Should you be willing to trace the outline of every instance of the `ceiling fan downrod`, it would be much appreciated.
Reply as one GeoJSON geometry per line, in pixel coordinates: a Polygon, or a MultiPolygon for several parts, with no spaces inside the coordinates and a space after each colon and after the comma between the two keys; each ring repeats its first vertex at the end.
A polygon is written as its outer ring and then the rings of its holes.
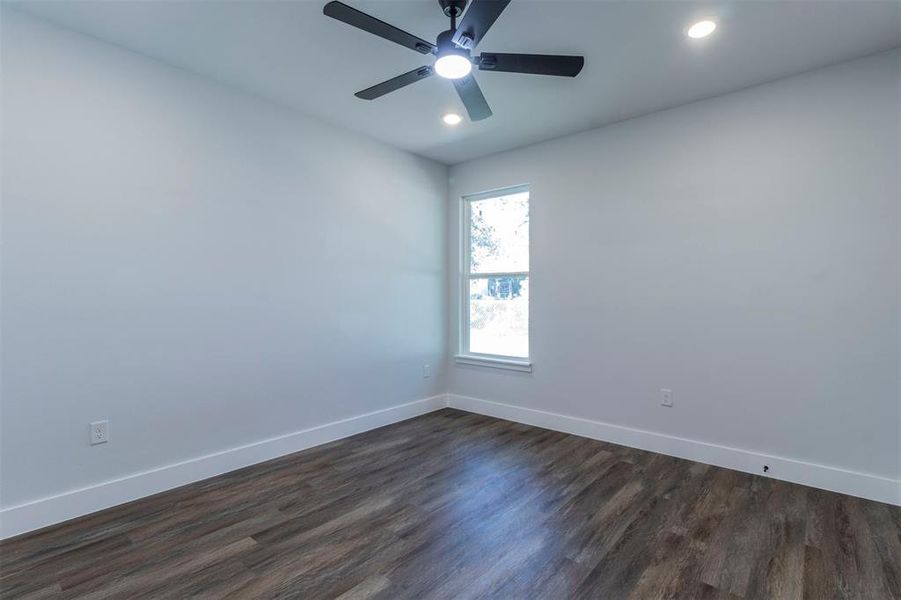
{"type": "Polygon", "coordinates": [[[457,26],[457,19],[462,15],[467,4],[467,0],[437,0],[445,15],[449,17],[451,22],[450,27],[450,33],[452,37],[455,32],[456,34],[457,26]]]}

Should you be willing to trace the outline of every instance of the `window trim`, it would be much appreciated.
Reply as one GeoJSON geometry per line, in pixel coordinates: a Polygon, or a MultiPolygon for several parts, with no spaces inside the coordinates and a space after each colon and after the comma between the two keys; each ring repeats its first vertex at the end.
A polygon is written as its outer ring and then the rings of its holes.
{"type": "Polygon", "coordinates": [[[458,364],[487,367],[514,371],[527,372],[532,372],[532,364],[528,359],[522,360],[518,360],[510,358],[500,358],[494,355],[485,355],[472,353],[470,354],[458,354],[454,356],[455,362],[458,364]]]}
{"type": "MultiPolygon", "coordinates": [[[[460,196],[460,234],[459,277],[458,284],[460,303],[460,308],[457,320],[458,326],[458,353],[454,355],[455,363],[525,372],[532,372],[531,353],[531,310],[529,310],[529,345],[527,357],[519,357],[469,352],[469,322],[470,300],[469,295],[470,281],[473,277],[470,264],[471,252],[471,210],[472,202],[523,192],[529,193],[529,201],[530,215],[532,195],[529,184],[521,184],[460,196]]],[[[531,287],[531,231],[530,232],[529,255],[530,270],[523,272],[494,272],[476,274],[476,278],[507,276],[527,276],[531,287]]],[[[529,225],[531,230],[531,219],[529,225]]]]}

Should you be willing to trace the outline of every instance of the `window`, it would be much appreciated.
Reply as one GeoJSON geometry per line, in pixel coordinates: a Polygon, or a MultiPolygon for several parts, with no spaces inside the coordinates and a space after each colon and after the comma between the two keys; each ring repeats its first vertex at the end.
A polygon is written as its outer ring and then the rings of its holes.
{"type": "Polygon", "coordinates": [[[460,354],[456,357],[458,362],[530,370],[529,355],[529,190],[526,185],[499,191],[464,197],[463,206],[460,354]]]}

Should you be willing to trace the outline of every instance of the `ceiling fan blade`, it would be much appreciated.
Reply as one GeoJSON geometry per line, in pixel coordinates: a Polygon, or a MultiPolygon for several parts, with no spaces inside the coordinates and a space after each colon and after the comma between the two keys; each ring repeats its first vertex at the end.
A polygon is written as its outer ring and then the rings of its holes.
{"type": "Polygon", "coordinates": [[[489,117],[493,114],[484,97],[479,86],[472,74],[465,76],[465,77],[453,80],[453,84],[457,91],[472,121],[478,121],[489,117]]]}
{"type": "Polygon", "coordinates": [[[436,48],[433,44],[338,1],[334,0],[327,3],[323,8],[323,14],[383,38],[424,54],[432,53],[436,48]]]}
{"type": "Polygon", "coordinates": [[[481,53],[478,63],[480,70],[486,70],[519,73],[573,77],[577,76],[583,67],[585,59],[581,56],[496,53],[481,53]]]}
{"type": "Polygon", "coordinates": [[[479,43],[504,9],[509,4],[510,0],[472,0],[461,21],[452,39],[454,43],[463,48],[472,49],[479,43]]]}
{"type": "Polygon", "coordinates": [[[423,66],[358,92],[354,94],[359,98],[367,100],[372,100],[377,98],[432,75],[434,71],[430,66],[423,66]]]}

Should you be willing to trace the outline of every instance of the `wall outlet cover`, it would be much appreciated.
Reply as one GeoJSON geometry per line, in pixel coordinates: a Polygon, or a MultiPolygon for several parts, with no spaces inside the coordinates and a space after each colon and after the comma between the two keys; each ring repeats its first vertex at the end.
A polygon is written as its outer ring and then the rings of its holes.
{"type": "Polygon", "coordinates": [[[667,407],[673,407],[673,391],[670,389],[660,389],[660,405],[667,407]]]}
{"type": "Polygon", "coordinates": [[[106,443],[109,441],[109,420],[104,420],[90,423],[90,444],[94,445],[106,443]]]}

